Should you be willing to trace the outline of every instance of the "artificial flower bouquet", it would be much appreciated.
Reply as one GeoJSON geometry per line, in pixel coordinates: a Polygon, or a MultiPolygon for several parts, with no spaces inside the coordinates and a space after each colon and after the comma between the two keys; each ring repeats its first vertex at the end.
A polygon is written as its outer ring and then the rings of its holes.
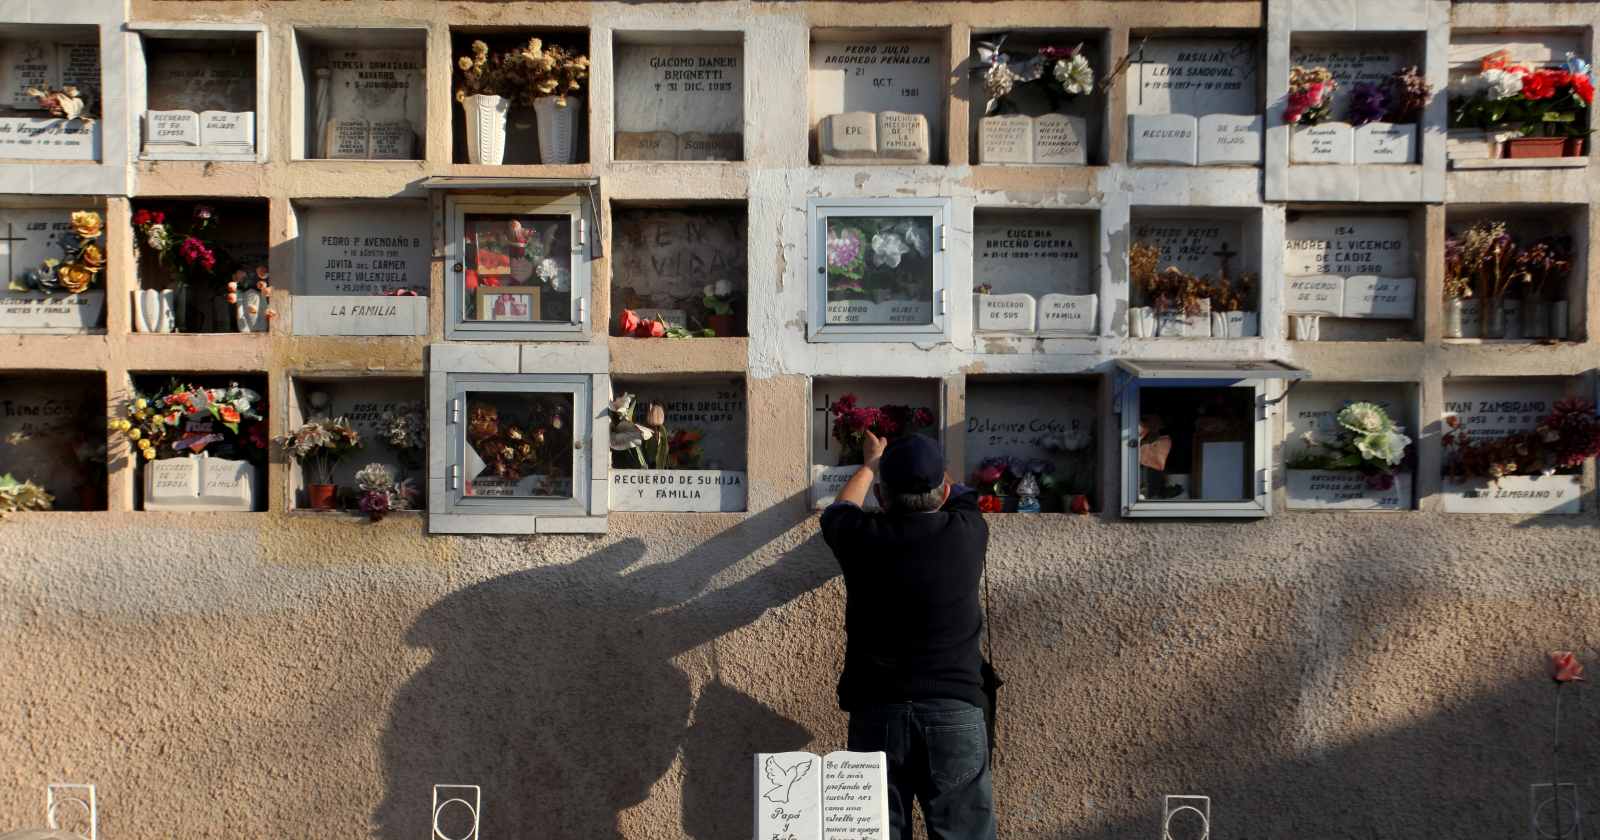
{"type": "Polygon", "coordinates": [[[863,449],[865,432],[869,430],[879,437],[890,438],[905,434],[926,434],[934,430],[936,416],[929,408],[904,405],[861,406],[855,394],[845,394],[828,407],[831,419],[831,436],[842,446],[838,466],[861,464],[864,457],[863,449]]]}
{"type": "MultiPolygon", "coordinates": [[[[1451,128],[1513,131],[1521,138],[1561,138],[1563,142],[1554,144],[1555,155],[1579,155],[1580,141],[1589,134],[1588,112],[1593,103],[1596,78],[1592,67],[1588,62],[1569,53],[1562,64],[1536,68],[1512,61],[1507,51],[1501,49],[1483,58],[1478,72],[1460,79],[1451,88],[1450,124],[1451,128]]],[[[1514,151],[1506,156],[1521,156],[1514,151]]]]}
{"type": "Polygon", "coordinates": [[[468,400],[467,443],[485,467],[471,480],[485,479],[518,482],[528,478],[540,478],[537,495],[553,495],[556,480],[571,479],[573,456],[571,405],[558,397],[527,394],[529,401],[520,417],[501,413],[499,405],[485,400],[468,400]]]}
{"type": "Polygon", "coordinates": [[[698,469],[702,467],[704,431],[690,428],[668,428],[664,404],[657,402],[641,403],[633,393],[624,392],[616,397],[607,407],[610,424],[614,467],[629,469],[698,469]]]}
{"type": "Polygon", "coordinates": [[[631,309],[623,309],[617,320],[617,336],[622,337],[649,338],[673,338],[714,337],[716,332],[710,328],[690,329],[678,326],[670,326],[662,319],[643,318],[631,309]]]}
{"type": "MultiPolygon", "coordinates": [[[[271,292],[267,265],[244,265],[221,246],[218,237],[218,209],[206,204],[195,204],[184,219],[170,218],[165,210],[144,208],[135,211],[132,217],[135,251],[141,257],[150,256],[169,279],[169,288],[183,290],[196,285],[222,285],[220,297],[231,306],[239,302],[240,293],[256,290],[264,303],[249,303],[248,320],[252,322],[271,292]]],[[[185,306],[180,303],[175,306],[179,320],[183,320],[185,306]]],[[[277,315],[270,307],[264,314],[269,321],[277,315]]]]}
{"type": "Polygon", "coordinates": [[[456,59],[458,83],[455,94],[457,102],[476,95],[503,96],[520,105],[531,105],[536,98],[556,96],[558,107],[567,107],[567,97],[576,93],[588,76],[590,62],[587,56],[558,45],[545,45],[540,38],[530,38],[527,44],[505,51],[492,53],[485,41],[475,40],[470,44],[469,53],[456,59]]]}
{"type": "Polygon", "coordinates": [[[1596,417],[1594,404],[1577,397],[1556,401],[1549,414],[1540,419],[1535,429],[1480,440],[1453,415],[1446,418],[1448,430],[1442,439],[1445,455],[1445,476],[1457,484],[1482,479],[1494,483],[1507,476],[1566,475],[1581,473],[1584,462],[1600,454],[1600,417],[1596,417]]]}
{"type": "Polygon", "coordinates": [[[826,238],[827,299],[831,302],[845,300],[885,301],[930,299],[932,229],[929,220],[888,217],[852,217],[829,220],[826,238]]]}
{"type": "Polygon", "coordinates": [[[420,496],[412,478],[398,479],[390,466],[380,463],[369,463],[355,474],[358,493],[358,508],[375,523],[391,512],[415,509],[420,496]]]}
{"type": "Polygon", "coordinates": [[[35,267],[29,268],[9,280],[8,289],[15,292],[29,292],[78,294],[87,291],[98,282],[107,261],[106,252],[100,240],[104,232],[103,217],[96,211],[73,211],[70,216],[71,236],[61,236],[58,243],[62,251],[61,258],[47,258],[35,267]]]}
{"type": "Polygon", "coordinates": [[[1379,82],[1356,82],[1350,89],[1347,121],[1355,127],[1379,121],[1397,124],[1409,124],[1417,122],[1434,95],[1433,89],[1416,65],[1399,69],[1379,82]]]}
{"type": "Polygon", "coordinates": [[[34,98],[38,105],[52,116],[67,120],[81,120],[85,127],[92,125],[95,121],[92,111],[88,106],[88,99],[80,89],[72,85],[66,85],[60,88],[49,87],[30,87],[25,91],[27,95],[34,98]]]}
{"type": "Polygon", "coordinates": [[[1291,68],[1283,122],[1292,125],[1314,126],[1331,117],[1333,96],[1339,85],[1326,67],[1315,67],[1309,68],[1296,65],[1291,68]]]}
{"type": "Polygon", "coordinates": [[[42,487],[30,480],[18,480],[9,473],[0,474],[0,515],[17,512],[52,510],[54,503],[54,497],[42,487]]]}
{"type": "Polygon", "coordinates": [[[1089,497],[1093,487],[1092,434],[1082,430],[1070,430],[1044,434],[1033,441],[1033,445],[1050,453],[1051,458],[996,456],[984,459],[968,478],[979,493],[979,508],[985,512],[1039,512],[1047,510],[1086,514],[1091,508],[1089,497]]]}
{"type": "MultiPolygon", "coordinates": [[[[535,284],[545,290],[565,296],[570,290],[571,280],[569,267],[555,257],[561,253],[560,235],[564,225],[543,223],[524,225],[518,218],[502,222],[474,221],[469,238],[468,260],[463,273],[464,287],[469,300],[480,287],[494,288],[535,284]]],[[[469,309],[476,304],[468,301],[469,309]]]]}
{"type": "Polygon", "coordinates": [[[1057,110],[1065,100],[1091,93],[1095,87],[1095,73],[1081,43],[1074,46],[1048,45],[1032,50],[1007,51],[1004,45],[1009,35],[1001,35],[994,40],[979,43],[974,73],[982,79],[986,100],[985,115],[997,114],[1008,107],[1017,110],[1010,98],[1020,88],[1041,91],[1046,98],[1052,111],[1057,110]]]}
{"type": "Polygon", "coordinates": [[[409,469],[417,469],[421,467],[426,444],[426,422],[423,403],[419,401],[404,404],[385,412],[378,421],[383,440],[396,455],[401,464],[409,469]]]}
{"type": "Polygon", "coordinates": [[[108,423],[110,429],[123,435],[145,461],[195,454],[209,449],[222,456],[252,461],[261,461],[267,445],[264,399],[256,392],[232,382],[226,388],[208,388],[172,380],[166,388],[148,393],[135,392],[108,423]]]}
{"type": "Polygon", "coordinates": [[[1387,491],[1394,486],[1396,473],[1406,461],[1412,441],[1393,421],[1382,407],[1370,402],[1353,402],[1340,409],[1335,418],[1337,427],[1331,434],[1309,429],[1302,437],[1308,449],[1288,462],[1288,469],[1305,470],[1356,471],[1365,477],[1367,485],[1376,490],[1387,491]]]}
{"type": "Polygon", "coordinates": [[[317,417],[309,420],[297,428],[274,439],[277,446],[305,468],[307,490],[313,509],[331,509],[335,502],[334,470],[339,462],[362,447],[360,436],[346,417],[330,418],[317,417]]]}

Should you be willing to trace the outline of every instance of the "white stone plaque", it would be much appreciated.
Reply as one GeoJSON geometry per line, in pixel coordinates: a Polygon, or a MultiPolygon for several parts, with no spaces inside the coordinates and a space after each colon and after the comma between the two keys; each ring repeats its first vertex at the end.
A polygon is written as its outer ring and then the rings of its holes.
{"type": "Polygon", "coordinates": [[[200,128],[201,144],[205,146],[255,148],[255,112],[204,111],[200,115],[200,128]]]}
{"type": "Polygon", "coordinates": [[[948,53],[938,41],[897,41],[860,39],[848,41],[813,41],[811,53],[810,94],[813,121],[825,115],[856,111],[873,112],[892,111],[923,114],[929,126],[943,126],[943,109],[946,98],[948,53]]]}
{"type": "Polygon", "coordinates": [[[1138,164],[1196,165],[1198,151],[1198,125],[1195,117],[1187,114],[1145,115],[1134,114],[1129,116],[1129,162],[1138,164]]]}
{"type": "Polygon", "coordinates": [[[828,301],[825,311],[826,324],[895,325],[925,325],[933,323],[933,307],[931,302],[903,301],[875,302],[858,300],[828,301]]]}
{"type": "Polygon", "coordinates": [[[1093,294],[1083,295],[1045,294],[1039,301],[1038,332],[1042,334],[1076,335],[1091,336],[1096,334],[1098,310],[1098,295],[1093,294]]]}
{"type": "Polygon", "coordinates": [[[372,336],[425,335],[427,330],[428,300],[426,296],[315,295],[295,295],[292,300],[293,334],[310,336],[372,336]]]}
{"type": "Polygon", "coordinates": [[[1255,312],[1233,311],[1212,311],[1211,316],[1211,334],[1213,338],[1228,339],[1254,338],[1259,336],[1259,314],[1255,312]]]}
{"type": "Polygon", "coordinates": [[[145,145],[196,147],[200,145],[200,117],[198,113],[186,110],[164,111],[151,110],[145,113],[145,145]]]}
{"type": "Polygon", "coordinates": [[[293,332],[299,335],[417,335],[426,333],[427,294],[431,254],[431,225],[425,205],[413,201],[312,206],[301,211],[301,238],[302,269],[293,305],[293,332]],[[421,296],[403,295],[399,292],[413,292],[421,296]]]}
{"type": "Polygon", "coordinates": [[[1470,439],[1487,440],[1536,429],[1540,419],[1549,414],[1562,392],[1549,382],[1508,380],[1457,380],[1445,382],[1445,406],[1442,419],[1457,418],[1461,427],[1468,430],[1470,439]]]}
{"type": "Polygon", "coordinates": [[[30,87],[44,88],[58,85],[60,76],[59,55],[55,43],[36,39],[13,37],[0,42],[0,98],[0,105],[11,109],[31,111],[43,110],[35,99],[26,93],[30,87]]]}
{"type": "Polygon", "coordinates": [[[1415,311],[1416,282],[1414,278],[1404,277],[1381,277],[1370,275],[1354,275],[1345,279],[1345,298],[1343,306],[1343,316],[1351,318],[1393,319],[1411,319],[1415,311]]]}
{"type": "Polygon", "coordinates": [[[1355,163],[1354,146],[1354,131],[1350,124],[1339,122],[1328,122],[1313,126],[1296,126],[1292,128],[1291,149],[1291,161],[1295,163],[1316,164],[1351,164],[1355,163]]]}
{"type": "Polygon", "coordinates": [[[819,149],[822,163],[848,163],[874,160],[878,157],[877,118],[874,112],[850,112],[834,114],[824,117],[818,125],[819,149]]]}
{"type": "Polygon", "coordinates": [[[1345,279],[1338,275],[1293,275],[1286,277],[1285,310],[1291,314],[1315,314],[1337,317],[1344,316],[1345,294],[1345,279]]]}
{"type": "Polygon", "coordinates": [[[736,161],[743,158],[742,134],[732,133],[685,132],[677,136],[678,142],[678,160],[689,161],[736,161]]]}
{"type": "Polygon", "coordinates": [[[364,159],[370,157],[371,143],[371,123],[365,120],[353,119],[336,119],[329,122],[323,148],[328,159],[364,159]]]}
{"type": "Polygon", "coordinates": [[[618,132],[615,136],[615,160],[678,160],[678,136],[672,132],[659,131],[657,132],[618,132]]]}
{"type": "Polygon", "coordinates": [[[663,470],[626,469],[613,467],[610,472],[610,510],[619,511],[707,512],[737,512],[746,510],[747,482],[744,471],[675,469],[663,470]]]}
{"type": "Polygon", "coordinates": [[[1442,483],[1443,511],[1453,513],[1504,514],[1546,514],[1575,515],[1581,513],[1582,477],[1575,475],[1551,475],[1547,476],[1506,476],[1491,484],[1487,480],[1459,483],[1447,479],[1442,483]]]}
{"type": "Polygon", "coordinates": [[[739,45],[645,45],[620,43],[615,50],[616,131],[622,132],[695,132],[739,134],[743,132],[743,48],[739,45]]]}
{"type": "Polygon", "coordinates": [[[1262,138],[1264,119],[1261,115],[1206,114],[1199,117],[1197,163],[1201,165],[1255,165],[1261,162],[1262,138]]]}
{"type": "Polygon", "coordinates": [[[1416,158],[1417,125],[1413,124],[1398,124],[1382,122],[1373,122],[1355,128],[1355,162],[1359,164],[1405,164],[1414,162],[1416,158]]]}
{"type": "MultiPolygon", "coordinates": [[[[332,50],[326,55],[326,63],[330,73],[329,122],[349,121],[364,122],[375,126],[381,124],[405,124],[410,134],[410,127],[426,124],[425,57],[421,51],[379,49],[375,50],[332,50]]],[[[373,154],[374,159],[391,159],[373,154]]]]}
{"type": "Polygon", "coordinates": [[[100,159],[102,122],[51,118],[0,117],[0,159],[95,161],[100,159]]]}
{"type": "Polygon", "coordinates": [[[995,332],[1029,334],[1034,333],[1036,322],[1036,299],[1030,294],[975,294],[972,299],[975,318],[975,329],[979,332],[995,332]]]}
{"type": "Polygon", "coordinates": [[[1086,145],[1087,127],[1083,117],[1052,113],[1034,118],[1033,137],[1034,145],[1032,162],[1037,165],[1087,165],[1086,145]]]}
{"type": "Polygon", "coordinates": [[[979,163],[984,164],[1027,164],[1034,162],[1035,140],[1034,134],[1035,122],[1030,116],[1019,115],[987,116],[979,120],[979,163]]]}
{"type": "Polygon", "coordinates": [[[1159,249],[1159,268],[1174,265],[1185,271],[1198,275],[1218,276],[1222,260],[1227,259],[1230,275],[1236,277],[1250,269],[1240,249],[1243,238],[1243,223],[1238,219],[1222,217],[1207,219],[1190,216],[1139,220],[1134,221],[1134,242],[1154,244],[1159,249]]]}
{"type": "MultiPolygon", "coordinates": [[[[834,503],[838,494],[852,475],[856,472],[858,466],[842,466],[832,467],[812,465],[812,485],[811,492],[813,509],[822,510],[834,503]]],[[[876,494],[869,490],[862,505],[863,510],[878,510],[876,494]]]]}
{"type": "Polygon", "coordinates": [[[822,840],[822,761],[819,756],[805,752],[759,753],[754,756],[755,840],[822,840]]]}
{"type": "Polygon", "coordinates": [[[873,753],[836,751],[823,756],[822,799],[823,833],[828,840],[882,840],[889,836],[889,810],[887,794],[887,757],[882,751],[873,753]]]}
{"type": "Polygon", "coordinates": [[[1134,54],[1126,78],[1129,113],[1150,115],[1180,113],[1200,117],[1210,114],[1257,114],[1260,110],[1256,77],[1258,48],[1252,40],[1181,38],[1151,38],[1134,54]]]}
{"type": "Polygon", "coordinates": [[[92,290],[77,294],[48,294],[36,292],[9,292],[0,287],[0,332],[13,332],[67,334],[91,332],[103,323],[105,304],[105,291],[92,290]]]}
{"type": "Polygon", "coordinates": [[[906,163],[925,164],[929,162],[930,141],[928,120],[924,115],[903,113],[894,111],[885,111],[877,114],[877,138],[879,158],[906,163]]]}
{"type": "Polygon", "coordinates": [[[1297,510],[1364,510],[1394,511],[1410,509],[1412,476],[1408,471],[1393,475],[1393,484],[1387,489],[1380,489],[1369,482],[1361,472],[1350,470],[1304,470],[1290,469],[1285,471],[1288,509],[1297,510]]]}
{"type": "Polygon", "coordinates": [[[1027,293],[1037,298],[1050,293],[1085,294],[1094,291],[1094,224],[1091,217],[1032,212],[980,211],[976,214],[974,234],[974,283],[989,285],[992,292],[1000,294],[1027,293]]]}
{"type": "Polygon", "coordinates": [[[1412,277],[1412,248],[1409,240],[1410,224],[1405,216],[1331,215],[1306,213],[1292,218],[1286,224],[1284,270],[1285,275],[1336,274],[1347,277],[1362,274],[1389,277],[1412,277]]]}
{"type": "Polygon", "coordinates": [[[152,461],[144,464],[145,475],[143,509],[149,511],[254,511],[257,489],[257,470],[254,465],[244,461],[217,458],[202,454],[152,461]]]}

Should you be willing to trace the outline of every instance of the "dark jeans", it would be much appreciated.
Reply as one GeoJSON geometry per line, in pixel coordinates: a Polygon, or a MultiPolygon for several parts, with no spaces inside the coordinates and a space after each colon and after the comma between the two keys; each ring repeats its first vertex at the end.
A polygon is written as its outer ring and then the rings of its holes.
{"type": "Polygon", "coordinates": [[[995,840],[996,830],[985,716],[981,708],[959,700],[942,699],[878,705],[858,709],[850,714],[848,747],[853,751],[881,751],[887,754],[891,840],[909,840],[910,806],[914,798],[920,802],[930,840],[995,840]]]}

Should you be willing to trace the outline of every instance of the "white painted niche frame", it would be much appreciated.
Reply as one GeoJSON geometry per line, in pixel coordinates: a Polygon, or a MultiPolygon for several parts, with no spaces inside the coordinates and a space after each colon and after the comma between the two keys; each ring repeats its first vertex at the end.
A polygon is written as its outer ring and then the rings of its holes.
{"type": "MultiPolygon", "coordinates": [[[[592,296],[591,263],[595,253],[594,207],[586,184],[563,182],[553,185],[527,179],[506,179],[506,189],[538,190],[517,196],[450,193],[445,196],[445,239],[443,252],[445,288],[445,338],[452,340],[533,341],[587,341],[591,340],[592,296]],[[539,321],[520,322],[467,320],[463,315],[464,296],[466,215],[482,214],[568,216],[571,227],[570,317],[567,322],[539,321]]],[[[448,189],[453,185],[448,178],[424,185],[448,189]]]]}
{"type": "Polygon", "coordinates": [[[609,424],[603,415],[611,386],[605,345],[432,344],[427,357],[428,417],[428,531],[435,534],[605,533],[608,507],[609,424]],[[570,394],[573,401],[574,442],[571,498],[466,497],[465,454],[468,392],[570,394]]]}
{"type": "MultiPolygon", "coordinates": [[[[952,209],[951,198],[891,198],[875,199],[811,198],[806,202],[809,235],[807,269],[808,309],[807,340],[813,342],[905,342],[933,344],[950,342],[951,316],[948,238],[952,209]],[[873,324],[827,324],[827,227],[829,219],[852,218],[887,217],[920,217],[932,220],[929,250],[931,270],[931,323],[912,325],[873,324]]],[[[871,242],[862,242],[864,260],[871,242]]]]}
{"type": "Polygon", "coordinates": [[[145,38],[180,40],[239,40],[253,45],[255,68],[255,147],[253,152],[233,155],[201,151],[162,151],[158,158],[162,160],[215,160],[267,162],[274,132],[269,117],[269,107],[273,98],[268,26],[264,24],[240,22],[236,23],[184,22],[160,21],[156,22],[130,22],[126,25],[129,110],[133,125],[134,149],[139,159],[149,159],[143,150],[144,115],[148,109],[148,79],[145,38]]]}
{"type": "Polygon", "coordinates": [[[1181,518],[1208,517],[1252,518],[1269,516],[1272,512],[1271,474],[1272,462],[1271,418],[1275,407],[1281,407],[1285,384],[1310,377],[1308,372],[1276,360],[1253,361],[1119,360],[1112,403],[1119,416],[1121,463],[1121,512],[1124,517],[1158,517],[1181,518]],[[1140,500],[1139,495],[1139,429],[1141,394],[1143,388],[1239,388],[1248,391],[1256,407],[1252,430],[1245,443],[1252,470],[1245,498],[1234,500],[1140,500]]]}

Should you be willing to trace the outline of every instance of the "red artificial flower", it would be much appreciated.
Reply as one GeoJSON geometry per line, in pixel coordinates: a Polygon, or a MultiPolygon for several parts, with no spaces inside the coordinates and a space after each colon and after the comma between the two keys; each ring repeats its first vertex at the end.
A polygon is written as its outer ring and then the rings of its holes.
{"type": "Polygon", "coordinates": [[[466,269],[464,276],[464,287],[467,292],[473,292],[479,287],[479,278],[475,269],[466,269]]]}
{"type": "Polygon", "coordinates": [[[232,406],[225,405],[219,407],[219,416],[226,422],[237,423],[240,419],[240,413],[232,406]]]}
{"type": "Polygon", "coordinates": [[[141,209],[135,213],[132,220],[134,225],[139,226],[143,226],[151,223],[151,213],[147,210],[141,209]]]}
{"type": "Polygon", "coordinates": [[[1573,74],[1571,84],[1574,94],[1580,99],[1587,104],[1592,104],[1594,96],[1594,88],[1591,79],[1586,75],[1573,74]]]}
{"type": "Polygon", "coordinates": [[[486,275],[479,278],[479,284],[484,287],[494,288],[501,286],[500,277],[491,275],[486,275]]]}
{"type": "Polygon", "coordinates": [[[1583,672],[1583,667],[1576,659],[1575,655],[1569,651],[1554,651],[1549,654],[1549,672],[1552,679],[1558,683],[1563,683],[1575,681],[1584,681],[1583,672]]]}
{"type": "Polygon", "coordinates": [[[1073,514],[1086,514],[1090,513],[1090,506],[1088,496],[1080,494],[1072,497],[1070,504],[1070,509],[1073,514]]]}
{"type": "Polygon", "coordinates": [[[619,317],[619,327],[622,335],[632,335],[638,328],[641,320],[633,310],[629,309],[624,309],[619,317]]]}
{"type": "Polygon", "coordinates": [[[641,337],[660,338],[665,336],[666,330],[664,323],[659,320],[644,320],[640,322],[638,335],[641,337]]]}
{"type": "Polygon", "coordinates": [[[1003,511],[1003,503],[1000,497],[992,495],[980,495],[978,501],[980,512],[989,513],[997,513],[1003,511]]]}
{"type": "Polygon", "coordinates": [[[1534,101],[1551,98],[1558,88],[1555,72],[1548,70],[1540,70],[1525,77],[1523,81],[1522,94],[1527,100],[1534,101]]]}
{"type": "Polygon", "coordinates": [[[1509,51],[1502,49],[1494,52],[1484,57],[1481,61],[1480,72],[1492,69],[1505,69],[1509,63],[1510,55],[1509,51]]]}
{"type": "Polygon", "coordinates": [[[974,476],[978,483],[986,485],[991,485],[1000,479],[1003,473],[1002,467],[992,465],[984,468],[977,471],[974,476]]]}

